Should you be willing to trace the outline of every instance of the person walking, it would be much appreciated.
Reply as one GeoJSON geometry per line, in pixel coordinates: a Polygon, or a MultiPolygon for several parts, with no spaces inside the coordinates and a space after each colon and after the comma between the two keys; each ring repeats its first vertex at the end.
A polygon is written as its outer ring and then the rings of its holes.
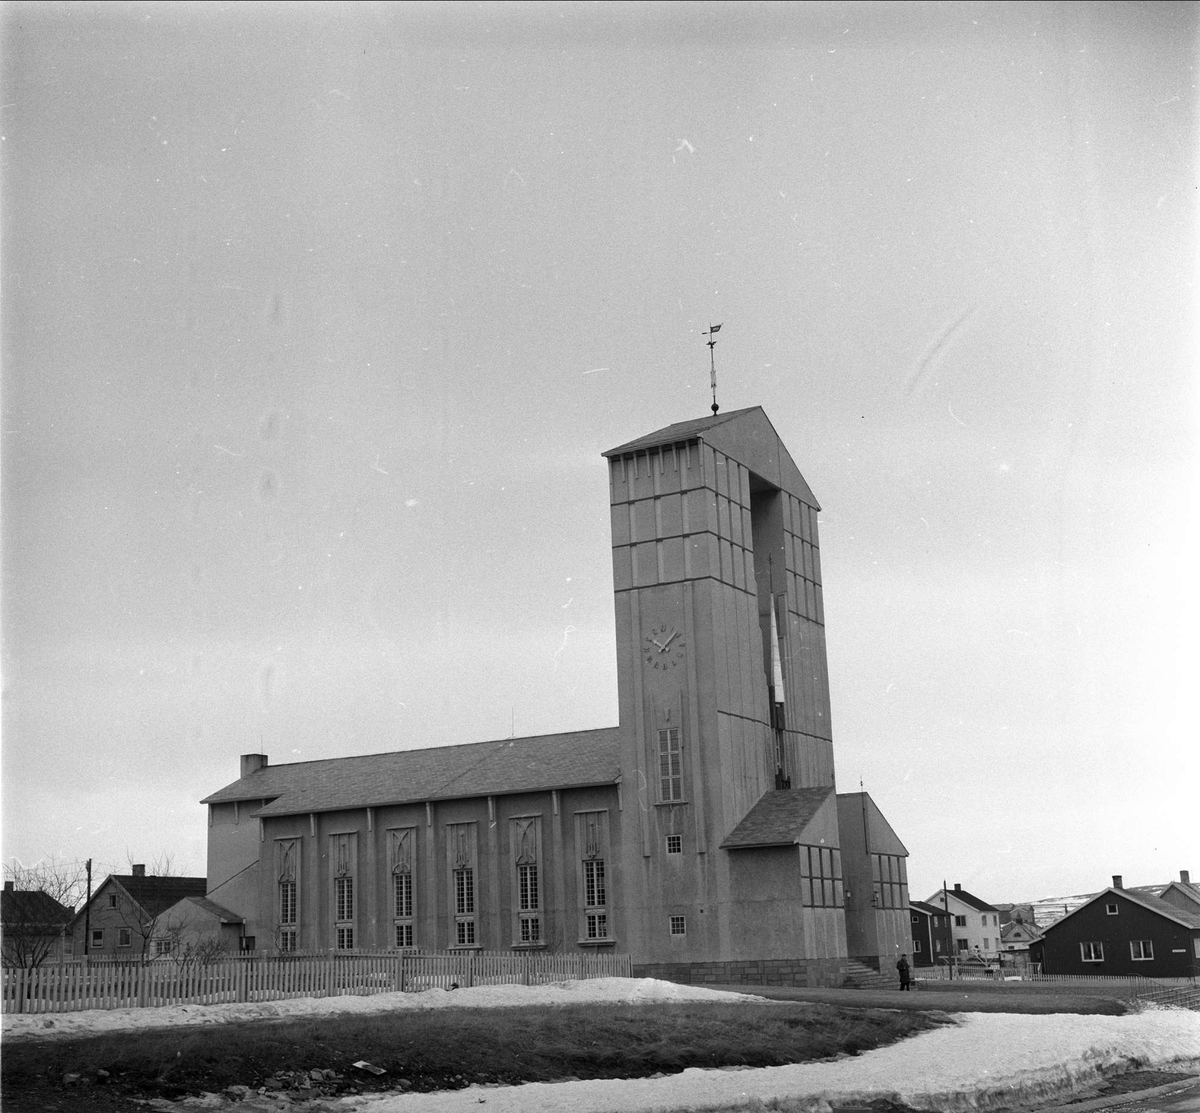
{"type": "Polygon", "coordinates": [[[899,987],[901,991],[910,990],[910,966],[906,954],[902,954],[896,965],[899,976],[899,987]]]}

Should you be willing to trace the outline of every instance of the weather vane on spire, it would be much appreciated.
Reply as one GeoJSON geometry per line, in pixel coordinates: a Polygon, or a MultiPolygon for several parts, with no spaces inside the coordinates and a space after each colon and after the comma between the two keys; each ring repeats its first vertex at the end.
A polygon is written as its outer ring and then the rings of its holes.
{"type": "Polygon", "coordinates": [[[719,408],[716,398],[716,386],[715,355],[714,350],[716,341],[712,337],[721,330],[722,324],[710,325],[707,335],[710,337],[706,342],[710,349],[711,388],[712,390],[713,400],[711,408],[714,415],[718,412],[719,408]]]}

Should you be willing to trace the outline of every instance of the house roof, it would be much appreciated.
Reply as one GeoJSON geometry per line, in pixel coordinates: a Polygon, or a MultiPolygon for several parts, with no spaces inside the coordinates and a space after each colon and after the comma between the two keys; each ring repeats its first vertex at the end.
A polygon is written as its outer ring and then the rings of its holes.
{"type": "MultiPolygon", "coordinates": [[[[961,888],[953,888],[945,890],[949,898],[956,900],[980,912],[999,912],[995,907],[961,888]]],[[[939,890],[929,898],[929,904],[940,898],[943,890],[939,890]]]]}
{"type": "Polygon", "coordinates": [[[800,844],[806,828],[833,791],[831,786],[822,787],[767,791],[721,844],[721,849],[746,849],[800,844]]]}
{"type": "Polygon", "coordinates": [[[266,817],[471,797],[614,784],[620,776],[618,727],[609,728],[279,765],[267,765],[205,798],[202,803],[263,802],[253,814],[266,817]]]}
{"type": "Polygon", "coordinates": [[[1172,881],[1158,894],[1161,899],[1165,899],[1168,893],[1178,893],[1182,895],[1189,901],[1200,908],[1200,886],[1190,882],[1172,881]]]}
{"type": "Polygon", "coordinates": [[[1146,893],[1110,887],[1070,912],[1055,923],[1044,929],[1043,935],[1047,935],[1061,926],[1084,909],[1110,895],[1116,895],[1189,929],[1200,930],[1200,912],[1187,912],[1155,896],[1146,893]]]}
{"type": "Polygon", "coordinates": [[[1001,926],[1001,939],[1006,940],[1017,937],[1033,940],[1041,937],[1042,933],[1036,925],[1023,921],[1011,921],[1001,926]]]}
{"type": "Polygon", "coordinates": [[[4,889],[0,895],[0,921],[5,925],[22,924],[26,929],[33,926],[60,927],[71,922],[74,912],[42,890],[26,890],[4,889]]]}
{"type": "Polygon", "coordinates": [[[910,908],[926,915],[946,915],[946,909],[922,901],[910,900],[910,908]]]}
{"type": "MultiPolygon", "coordinates": [[[[132,874],[128,875],[110,874],[93,895],[93,903],[98,899],[106,886],[111,882],[120,887],[150,917],[157,916],[182,899],[189,896],[204,897],[207,887],[207,879],[203,877],[182,877],[132,874]]],[[[83,915],[82,910],[76,917],[77,922],[83,915]]]]}
{"type": "Polygon", "coordinates": [[[242,917],[205,897],[191,896],[183,899],[188,903],[216,918],[223,924],[241,924],[245,922],[242,917]]]}

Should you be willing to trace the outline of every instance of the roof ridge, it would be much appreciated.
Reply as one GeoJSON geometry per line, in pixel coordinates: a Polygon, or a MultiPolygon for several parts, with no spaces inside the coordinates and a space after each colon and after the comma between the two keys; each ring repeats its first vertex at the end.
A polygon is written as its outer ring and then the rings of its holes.
{"type": "Polygon", "coordinates": [[[391,756],[400,753],[415,753],[440,750],[463,750],[471,747],[530,742],[553,737],[564,738],[574,735],[592,734],[620,729],[618,724],[606,727],[588,728],[571,731],[552,731],[541,734],[467,742],[373,751],[368,753],[341,755],[264,765],[255,773],[273,770],[291,769],[328,762],[346,762],[391,756]]]}

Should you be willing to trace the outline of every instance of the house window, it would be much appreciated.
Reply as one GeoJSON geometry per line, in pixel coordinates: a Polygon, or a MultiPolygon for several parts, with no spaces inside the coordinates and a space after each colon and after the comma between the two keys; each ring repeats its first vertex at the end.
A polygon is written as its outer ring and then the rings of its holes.
{"type": "Polygon", "coordinates": [[[295,952],[297,949],[297,930],[284,928],[280,930],[278,934],[279,940],[279,950],[282,952],[295,952]]]}
{"type": "Polygon", "coordinates": [[[919,939],[913,939],[913,953],[918,954],[922,952],[922,941],[919,939]]]}
{"type": "Polygon", "coordinates": [[[989,937],[983,937],[983,950],[986,951],[990,949],[990,941],[989,937]]]}
{"type": "Polygon", "coordinates": [[[981,916],[982,926],[986,928],[988,925],[988,919],[986,914],[981,916]]]}
{"type": "Polygon", "coordinates": [[[686,920],[685,916],[670,916],[670,934],[673,936],[682,936],[686,935],[686,920]]]}
{"type": "Polygon", "coordinates": [[[940,953],[942,950],[942,940],[938,939],[934,939],[934,949],[935,953],[940,953]]]}
{"type": "Polygon", "coordinates": [[[118,898],[116,894],[109,894],[107,897],[107,907],[110,909],[116,909],[118,905],[118,898]]]}
{"type": "Polygon", "coordinates": [[[666,852],[669,854],[682,854],[682,836],[678,834],[670,834],[666,836],[666,852]]]}
{"type": "Polygon", "coordinates": [[[663,802],[679,801],[683,799],[682,771],[682,760],[679,727],[659,729],[658,737],[660,784],[660,797],[663,802]]]}
{"type": "Polygon", "coordinates": [[[1080,942],[1081,957],[1081,961],[1086,962],[1104,962],[1103,945],[1101,942],[1080,942]]]}
{"type": "Polygon", "coordinates": [[[475,946],[475,925],[474,920],[460,920],[456,922],[456,945],[460,947],[475,946]]]}
{"type": "Polygon", "coordinates": [[[1153,943],[1149,940],[1135,940],[1130,942],[1131,959],[1135,961],[1146,961],[1153,960],[1153,943]]]}
{"type": "Polygon", "coordinates": [[[956,915],[954,918],[954,923],[956,927],[967,927],[967,919],[965,915],[956,915]]]}
{"type": "Polygon", "coordinates": [[[968,939],[962,938],[956,938],[956,945],[959,952],[967,952],[969,948],[969,943],[968,939]]]}
{"type": "Polygon", "coordinates": [[[172,942],[169,940],[155,940],[153,944],[155,958],[164,958],[169,956],[172,951],[172,942]]]}
{"type": "Polygon", "coordinates": [[[807,846],[799,845],[801,900],[803,905],[817,907],[840,907],[843,902],[843,888],[840,850],[825,846],[807,846]]]}
{"type": "Polygon", "coordinates": [[[132,930],[126,927],[118,928],[118,933],[117,946],[121,948],[128,948],[132,946],[132,930]]]}
{"type": "Polygon", "coordinates": [[[1119,914],[1119,906],[1115,903],[1107,903],[1105,906],[1106,914],[1114,916],[1119,914]]]}
{"type": "Polygon", "coordinates": [[[90,949],[99,949],[103,947],[104,943],[104,929],[92,929],[91,934],[90,949]]]}
{"type": "Polygon", "coordinates": [[[919,923],[919,915],[911,915],[911,923],[915,924],[919,923]]]}

